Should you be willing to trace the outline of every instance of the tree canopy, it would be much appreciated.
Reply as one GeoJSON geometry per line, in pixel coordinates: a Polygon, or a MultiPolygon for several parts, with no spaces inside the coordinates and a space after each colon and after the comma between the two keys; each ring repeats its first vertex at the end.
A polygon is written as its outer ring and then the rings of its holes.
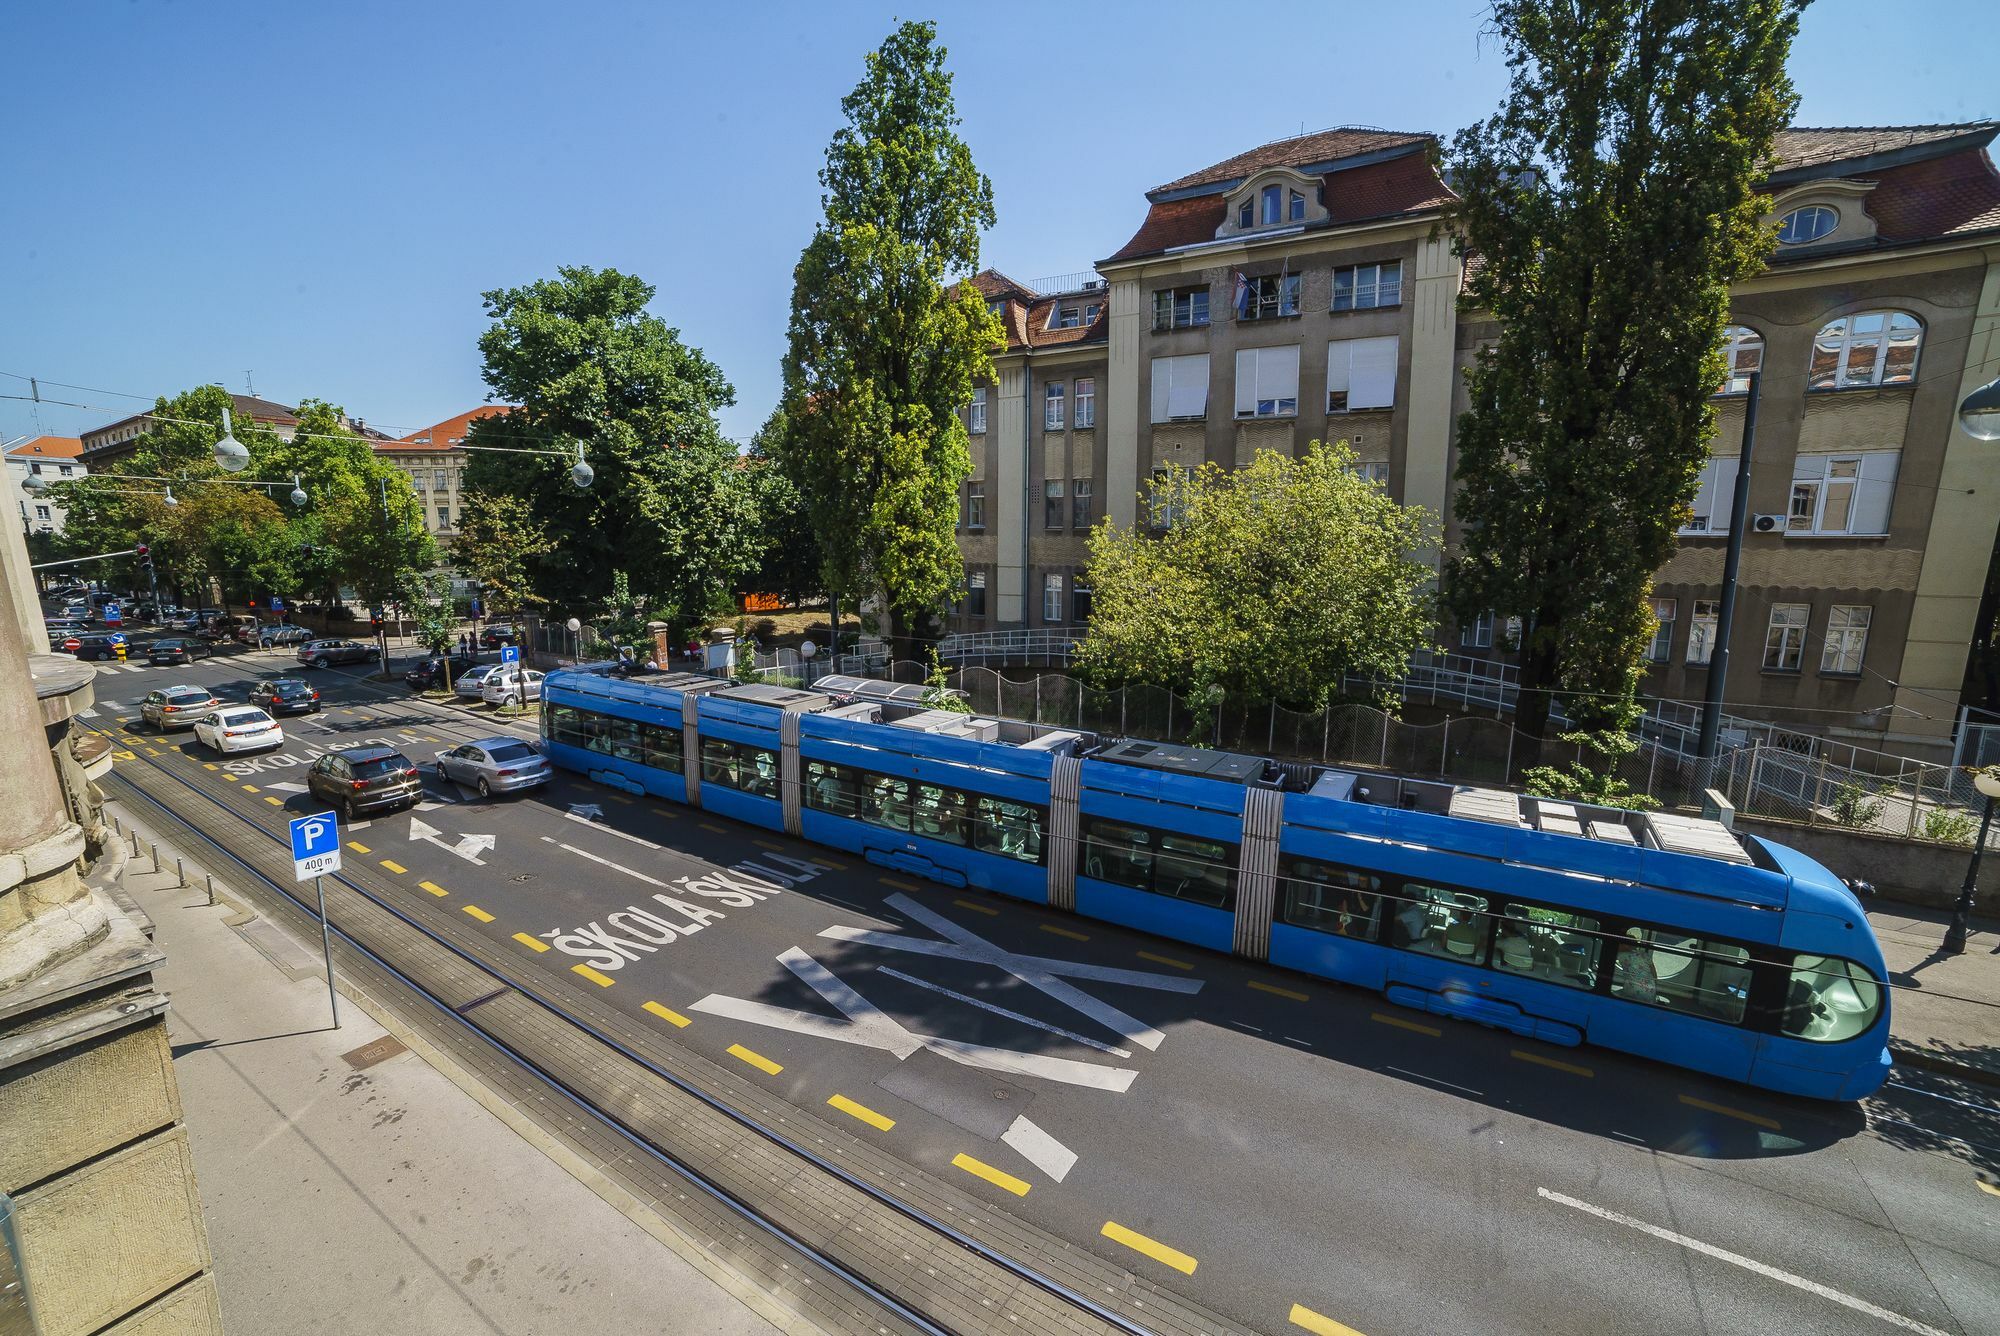
{"type": "Polygon", "coordinates": [[[1566,696],[1570,717],[1595,728],[1628,720],[1652,620],[1647,601],[1654,572],[1671,554],[1709,448],[1731,284],[1760,269],[1773,239],[1761,221],[1769,201],[1758,193],[1774,137],[1796,102],[1784,68],[1802,0],[1497,0],[1494,15],[1512,73],[1510,94],[1496,115],[1457,134],[1448,155],[1459,200],[1450,223],[1470,256],[1463,305],[1497,319],[1499,333],[1471,370],[1471,408],[1459,421],[1456,514],[1463,524],[1462,550],[1447,567],[1447,596],[1461,619],[1486,611],[1523,620],[1520,726],[1539,738],[1555,691],[1566,696]]]}
{"type": "Polygon", "coordinates": [[[777,457],[798,489],[818,544],[825,584],[843,599],[877,598],[905,658],[961,583],[962,565],[954,537],[958,490],[970,469],[967,431],[957,411],[970,400],[974,382],[991,376],[991,352],[1003,333],[976,290],[951,280],[977,270],[980,230],[995,225],[992,190],[960,136],[951,80],[933,23],[906,21],[867,57],[864,78],[841,103],[847,123],[834,134],[820,176],[824,217],[796,266],[777,457]]]}
{"type": "Polygon", "coordinates": [[[1245,469],[1230,471],[1209,463],[1192,472],[1178,468],[1147,483],[1144,510],[1159,535],[1106,523],[1089,535],[1089,577],[1093,595],[1089,630],[1077,653],[1083,672],[1103,686],[1144,681],[1200,696],[1216,690],[1302,707],[1321,707],[1351,675],[1392,678],[1406,671],[1411,655],[1428,642],[1435,614],[1430,569],[1417,554],[1437,541],[1434,517],[1419,507],[1398,506],[1381,486],[1358,477],[1347,445],[1313,443],[1296,461],[1265,449],[1245,469]]]}

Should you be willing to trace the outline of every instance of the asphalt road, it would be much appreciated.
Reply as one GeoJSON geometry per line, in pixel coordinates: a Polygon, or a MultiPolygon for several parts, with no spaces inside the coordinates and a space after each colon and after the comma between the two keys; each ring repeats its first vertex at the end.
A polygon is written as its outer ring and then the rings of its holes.
{"type": "MultiPolygon", "coordinates": [[[[1025,905],[916,883],[786,837],[562,777],[544,792],[488,802],[433,779],[425,806],[349,830],[346,858],[378,867],[419,915],[472,917],[545,993],[590,989],[719,1063],[739,1063],[779,1097],[1088,1250],[1260,1330],[1340,1332],[2000,1332],[2000,1200],[1977,1177],[2000,1167],[2000,1099],[1947,1088],[1923,1071],[1898,1071],[1883,1096],[1856,1108],[1788,1100],[1596,1050],[1559,1050],[1397,1009],[1379,998],[1025,905]]],[[[144,691],[186,680],[238,700],[253,680],[297,667],[287,653],[247,651],[178,669],[119,669],[99,679],[96,725],[111,727],[132,759],[189,778],[244,817],[243,840],[265,840],[306,809],[304,770],[317,750],[381,740],[419,760],[497,726],[339,669],[315,674],[329,710],[284,721],[289,744],[273,755],[230,760],[136,724],[144,691]]]]}

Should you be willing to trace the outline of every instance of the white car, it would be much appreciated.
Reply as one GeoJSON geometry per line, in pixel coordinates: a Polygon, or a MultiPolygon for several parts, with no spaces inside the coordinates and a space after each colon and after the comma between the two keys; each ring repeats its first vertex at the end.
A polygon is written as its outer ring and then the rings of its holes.
{"type": "Polygon", "coordinates": [[[454,683],[454,695],[460,698],[475,700],[483,699],[483,685],[485,678],[499,670],[499,665],[478,665],[459,674],[454,683]]]}
{"type": "Polygon", "coordinates": [[[265,710],[250,706],[223,706],[196,723],[194,729],[195,739],[218,753],[231,753],[272,749],[284,745],[284,736],[278,723],[265,710]]]}
{"type": "Polygon", "coordinates": [[[535,670],[523,669],[510,665],[502,665],[487,675],[482,681],[481,696],[485,702],[499,706],[512,706],[540,699],[543,673],[535,670]]]}

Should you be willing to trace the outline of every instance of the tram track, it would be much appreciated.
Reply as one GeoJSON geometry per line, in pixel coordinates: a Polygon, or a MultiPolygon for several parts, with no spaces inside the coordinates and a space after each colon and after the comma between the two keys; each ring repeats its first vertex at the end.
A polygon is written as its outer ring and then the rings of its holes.
{"type": "MultiPolygon", "coordinates": [[[[955,1253],[968,1271],[959,1274],[959,1284],[979,1285],[978,1270],[1001,1293],[1022,1283],[1073,1316],[1099,1324],[1105,1330],[1145,1336],[1178,1328],[1146,1326],[1072,1286],[977,1239],[959,1227],[875,1185],[809,1147],[790,1134],[732,1106],[561,1005],[524,980],[494,967],[351,877],[335,873],[329,878],[460,963],[487,977],[499,992],[518,994],[550,1017],[786,1156],[910,1224],[955,1253]]],[[[966,1331],[961,1319],[933,1311],[923,1295],[903,1292],[806,1237],[800,1228],[661,1145],[623,1111],[605,1106],[538,1056],[480,1023],[475,1004],[456,1006],[340,923],[330,909],[330,929],[350,949],[394,978],[448,1021],[477,1038],[613,1134],[744,1222],[917,1332],[966,1331]]],[[[119,789],[144,803],[160,822],[182,830],[246,872],[302,914],[317,917],[313,905],[287,885],[130,775],[113,775],[119,789]]],[[[221,797],[153,758],[140,762],[165,785],[202,800],[193,810],[248,828],[274,845],[283,845],[283,837],[234,811],[221,797]]],[[[996,1306],[989,1310],[997,1328],[1021,1329],[996,1306]]]]}

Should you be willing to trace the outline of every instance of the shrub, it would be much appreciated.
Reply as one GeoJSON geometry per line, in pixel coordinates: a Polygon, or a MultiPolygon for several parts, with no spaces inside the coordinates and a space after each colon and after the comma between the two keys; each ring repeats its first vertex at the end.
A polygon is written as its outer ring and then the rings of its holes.
{"type": "Polygon", "coordinates": [[[1858,783],[1842,783],[1836,790],[1831,807],[1832,821],[1842,826],[1852,828],[1866,828],[1877,824],[1885,809],[1885,805],[1878,793],[1858,783]]]}
{"type": "Polygon", "coordinates": [[[1937,842],[1970,847],[1975,837],[1978,823],[1968,811],[1955,808],[1934,808],[1924,814],[1920,827],[1922,838],[1937,842]]]}
{"type": "Polygon", "coordinates": [[[1614,773],[1618,760],[1638,749],[1637,740],[1623,733],[1575,731],[1558,734],[1559,740],[1579,747],[1579,758],[1566,771],[1548,765],[1529,768],[1522,775],[1525,792],[1530,796],[1638,811],[1652,810],[1662,805],[1656,798],[1635,791],[1614,773]],[[1604,771],[1594,770],[1581,759],[1583,750],[1595,752],[1603,759],[1604,771]]]}

